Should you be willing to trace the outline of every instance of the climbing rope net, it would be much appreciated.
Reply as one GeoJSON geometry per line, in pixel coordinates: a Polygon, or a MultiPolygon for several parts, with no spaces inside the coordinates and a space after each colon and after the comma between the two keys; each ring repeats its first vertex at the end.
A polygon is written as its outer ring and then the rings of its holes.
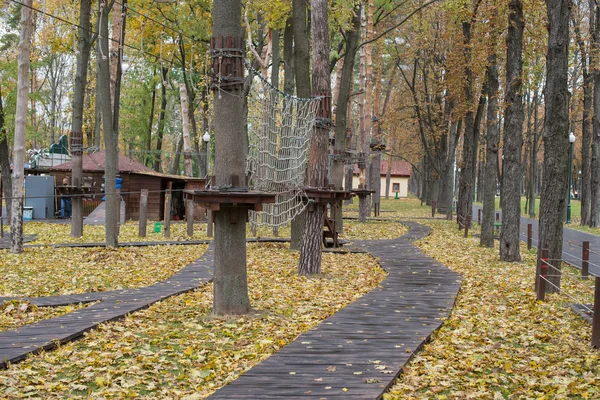
{"type": "Polygon", "coordinates": [[[275,203],[263,205],[263,210],[250,212],[250,220],[252,224],[274,227],[279,227],[288,223],[306,207],[304,199],[304,183],[310,143],[313,133],[320,98],[298,98],[281,92],[262,77],[259,72],[249,68],[254,80],[248,100],[248,131],[249,151],[247,159],[247,172],[250,178],[249,184],[253,189],[277,195],[275,203]]]}

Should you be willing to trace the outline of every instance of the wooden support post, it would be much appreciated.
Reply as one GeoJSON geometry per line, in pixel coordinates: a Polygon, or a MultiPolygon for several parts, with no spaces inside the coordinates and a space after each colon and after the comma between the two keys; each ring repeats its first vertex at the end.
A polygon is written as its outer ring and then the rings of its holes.
{"type": "Polygon", "coordinates": [[[142,189],[140,196],[140,202],[139,225],[139,237],[146,237],[147,231],[147,215],[148,193],[148,189],[142,189]]]}
{"type": "Polygon", "coordinates": [[[541,258],[539,262],[539,274],[537,277],[537,299],[541,301],[545,301],[546,278],[548,274],[548,261],[549,263],[548,249],[542,249],[542,254],[541,258]]]}
{"type": "Polygon", "coordinates": [[[527,227],[527,249],[530,250],[531,250],[532,246],[532,233],[533,235],[532,228],[532,224],[528,224],[527,227]]]}
{"type": "Polygon", "coordinates": [[[186,201],[186,210],[187,232],[188,237],[192,237],[194,233],[194,212],[195,208],[193,199],[189,199],[187,200],[186,201]]]}
{"type": "Polygon", "coordinates": [[[207,210],[207,237],[213,237],[213,211],[209,210],[207,210]]]}
{"type": "Polygon", "coordinates": [[[478,224],[481,225],[482,213],[482,209],[478,209],[478,224]]]}
{"type": "Polygon", "coordinates": [[[590,245],[589,241],[585,241],[583,242],[582,251],[582,267],[581,271],[582,275],[582,278],[587,279],[588,279],[589,275],[589,249],[590,245]]]}
{"type": "Polygon", "coordinates": [[[592,346],[596,348],[600,348],[600,277],[596,277],[595,280],[594,301],[593,308],[592,335],[592,346]]]}
{"type": "Polygon", "coordinates": [[[436,201],[432,201],[431,203],[432,207],[432,218],[436,217],[435,216],[436,206],[436,201]]]}
{"type": "Polygon", "coordinates": [[[172,205],[172,182],[168,182],[165,197],[164,220],[165,221],[164,226],[164,237],[170,238],[171,211],[172,205]]]}
{"type": "Polygon", "coordinates": [[[468,233],[471,221],[471,217],[469,216],[466,217],[466,222],[464,228],[464,237],[467,238],[468,238],[468,233]]]}

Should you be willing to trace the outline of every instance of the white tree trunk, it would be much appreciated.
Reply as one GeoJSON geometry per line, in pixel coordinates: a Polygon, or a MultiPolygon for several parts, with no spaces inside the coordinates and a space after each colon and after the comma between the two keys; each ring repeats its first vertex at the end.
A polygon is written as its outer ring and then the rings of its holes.
{"type": "Polygon", "coordinates": [[[183,136],[184,156],[184,160],[185,172],[186,176],[193,176],[193,172],[191,152],[191,147],[190,134],[188,112],[188,98],[185,84],[181,83],[180,86],[180,94],[181,110],[182,120],[183,136]]]}
{"type": "Polygon", "coordinates": [[[18,86],[16,104],[15,126],[13,152],[13,171],[12,175],[13,191],[11,222],[11,253],[23,253],[23,212],[25,147],[29,84],[30,52],[31,30],[31,10],[32,0],[23,0],[23,6],[21,9],[21,27],[20,40],[18,50],[18,86]]]}

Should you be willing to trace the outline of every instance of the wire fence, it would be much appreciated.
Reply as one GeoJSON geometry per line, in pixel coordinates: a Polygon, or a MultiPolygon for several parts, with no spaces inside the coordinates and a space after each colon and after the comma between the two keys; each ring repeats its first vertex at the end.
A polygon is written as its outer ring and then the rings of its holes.
{"type": "Polygon", "coordinates": [[[596,276],[594,280],[590,280],[588,271],[583,271],[583,263],[589,263],[589,243],[585,241],[582,247],[584,251],[581,259],[582,263],[582,273],[579,275],[572,273],[571,266],[564,265],[564,259],[551,259],[549,258],[547,249],[542,249],[537,269],[536,278],[536,287],[537,299],[541,301],[545,301],[547,293],[556,293],[568,299],[571,303],[571,308],[592,323],[592,338],[591,343],[593,347],[600,348],[600,277],[596,276]]]}

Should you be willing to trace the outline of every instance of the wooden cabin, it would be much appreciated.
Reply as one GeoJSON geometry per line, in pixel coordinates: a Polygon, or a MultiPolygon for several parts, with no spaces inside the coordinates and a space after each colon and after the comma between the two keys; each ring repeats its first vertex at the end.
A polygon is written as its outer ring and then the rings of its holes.
{"type": "MultiPolygon", "coordinates": [[[[141,189],[148,189],[148,220],[153,221],[163,220],[165,215],[165,193],[170,182],[172,186],[172,203],[171,216],[173,220],[183,220],[185,213],[185,208],[182,189],[201,189],[205,187],[205,179],[174,175],[161,174],[146,166],[123,155],[119,155],[119,167],[118,177],[122,179],[121,192],[126,205],[125,212],[125,220],[139,220],[140,195],[141,189]]],[[[84,215],[89,214],[102,200],[103,195],[104,174],[106,154],[102,151],[87,155],[83,154],[83,185],[89,192],[84,199],[84,215]]],[[[35,171],[55,176],[55,180],[58,186],[65,177],[70,181],[72,173],[72,162],[70,161],[43,171],[35,171]]],[[[194,219],[199,220],[204,218],[205,210],[200,207],[196,207],[194,219]]],[[[60,186],[56,187],[60,192],[60,186]]]]}

